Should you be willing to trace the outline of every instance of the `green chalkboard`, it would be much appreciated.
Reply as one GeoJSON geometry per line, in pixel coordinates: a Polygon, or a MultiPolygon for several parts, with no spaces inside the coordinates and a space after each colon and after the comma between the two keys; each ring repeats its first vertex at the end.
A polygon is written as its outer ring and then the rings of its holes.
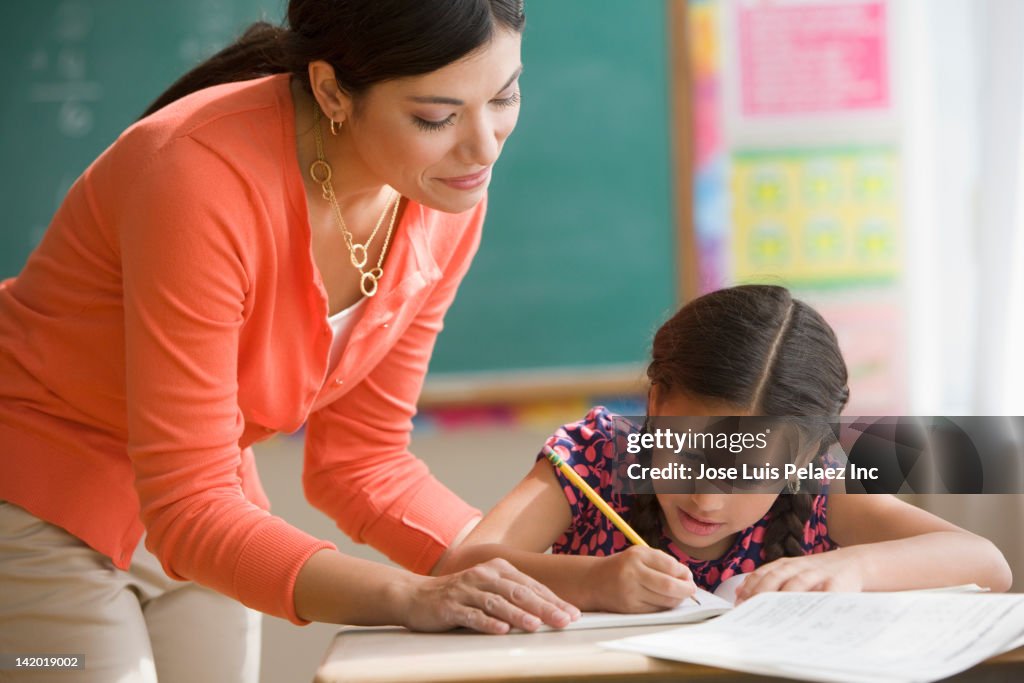
{"type": "Polygon", "coordinates": [[[0,278],[15,275],[41,236],[71,183],[166,87],[189,68],[231,41],[251,22],[263,18],[279,22],[283,12],[281,0],[176,0],[169,2],[118,0],[34,0],[7,4],[4,13],[4,38],[0,46],[0,81],[4,90],[0,112],[0,155],[3,171],[0,198],[3,214],[0,225],[0,278]]]}
{"type": "MultiPolygon", "coordinates": [[[[676,298],[675,232],[672,217],[665,3],[660,0],[535,0],[527,3],[522,107],[519,125],[495,170],[483,245],[447,319],[430,371],[434,376],[495,370],[608,366],[643,360],[652,331],[670,310],[676,298]]],[[[285,0],[178,0],[158,3],[121,0],[40,0],[13,4],[5,12],[5,39],[0,47],[0,76],[5,87],[0,123],[3,181],[0,185],[0,278],[17,274],[72,181],[174,79],[199,60],[230,41],[245,26],[256,19],[280,20],[285,0]]]]}
{"type": "Polygon", "coordinates": [[[508,141],[493,176],[488,217],[481,249],[448,317],[431,366],[434,373],[531,368],[570,368],[641,362],[647,354],[650,336],[676,302],[676,273],[669,124],[668,54],[665,3],[651,0],[542,0],[527,3],[527,24],[523,47],[522,107],[518,127],[508,141]]]}

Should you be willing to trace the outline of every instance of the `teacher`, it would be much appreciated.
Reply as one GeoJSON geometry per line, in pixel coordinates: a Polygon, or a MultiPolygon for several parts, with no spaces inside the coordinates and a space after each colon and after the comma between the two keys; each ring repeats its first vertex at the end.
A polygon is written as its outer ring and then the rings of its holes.
{"type": "Polygon", "coordinates": [[[181,78],[76,180],[21,274],[0,286],[0,585],[0,632],[5,653],[85,654],[83,680],[253,680],[253,609],[301,623],[399,624],[422,631],[464,626],[491,633],[566,624],[579,612],[506,563],[492,562],[449,577],[425,577],[480,515],[438,482],[408,450],[412,419],[437,333],[480,241],[489,177],[518,116],[522,3],[516,0],[291,0],[287,30],[257,23],[241,39],[181,78]],[[251,445],[277,432],[293,432],[306,424],[305,495],[355,540],[373,545],[410,572],[353,558],[271,515],[254,466],[251,445]]]}

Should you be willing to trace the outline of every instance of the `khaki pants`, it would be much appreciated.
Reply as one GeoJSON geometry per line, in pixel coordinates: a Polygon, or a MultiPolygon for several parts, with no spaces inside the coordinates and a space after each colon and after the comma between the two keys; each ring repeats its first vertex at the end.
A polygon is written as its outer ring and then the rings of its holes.
{"type": "Polygon", "coordinates": [[[139,543],[128,572],[115,568],[110,560],[65,531],[38,518],[19,507],[0,500],[0,655],[84,655],[84,669],[73,670],[0,669],[0,681],[30,681],[146,683],[258,682],[260,649],[260,614],[227,597],[192,582],[175,581],[166,576],[156,558],[139,543]]]}

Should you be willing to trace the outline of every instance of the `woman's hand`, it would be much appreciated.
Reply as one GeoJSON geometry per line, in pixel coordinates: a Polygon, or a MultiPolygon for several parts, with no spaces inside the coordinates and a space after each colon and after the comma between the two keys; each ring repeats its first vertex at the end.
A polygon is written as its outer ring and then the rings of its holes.
{"type": "Polygon", "coordinates": [[[811,591],[858,592],[864,589],[864,570],[858,554],[849,549],[839,549],[800,557],[781,558],[759,568],[748,575],[736,592],[736,605],[759,593],[771,591],[787,591],[792,592],[811,591]]]}
{"type": "Polygon", "coordinates": [[[695,593],[696,589],[690,569],[665,552],[649,547],[633,546],[624,551],[607,557],[598,559],[586,580],[593,590],[593,603],[605,611],[630,613],[637,612],[653,612],[675,607],[695,593]]]}
{"type": "Polygon", "coordinates": [[[542,584],[516,569],[506,560],[496,558],[456,573],[439,577],[417,577],[418,581],[404,595],[405,605],[403,625],[412,630],[434,632],[464,627],[485,633],[498,634],[507,633],[511,627],[533,632],[544,623],[557,628],[566,626],[579,617],[580,611],[572,605],[561,599],[542,584]]]}

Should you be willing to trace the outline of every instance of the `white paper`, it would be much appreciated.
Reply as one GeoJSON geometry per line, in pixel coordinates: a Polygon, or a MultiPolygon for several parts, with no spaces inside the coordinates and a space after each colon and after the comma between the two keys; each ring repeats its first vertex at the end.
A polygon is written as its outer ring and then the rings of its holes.
{"type": "MultiPolygon", "coordinates": [[[[722,614],[732,608],[732,603],[704,590],[698,588],[696,597],[700,601],[700,605],[688,599],[675,608],[651,613],[630,613],[584,612],[578,620],[561,630],[575,630],[631,626],[662,625],[689,623],[700,621],[722,614]]],[[[541,630],[555,630],[543,626],[541,630]]]]}
{"type": "MultiPolygon", "coordinates": [[[[637,626],[684,624],[700,622],[721,615],[733,608],[736,598],[736,591],[746,578],[747,574],[737,574],[721,582],[713,594],[698,588],[696,596],[701,604],[699,605],[688,599],[675,608],[651,613],[630,613],[584,612],[579,620],[560,630],[575,630],[637,626]]],[[[973,584],[958,585],[910,592],[934,592],[939,593],[954,592],[984,592],[988,590],[973,584]]],[[[556,630],[543,625],[540,630],[556,630]]]]}
{"type": "Polygon", "coordinates": [[[877,681],[890,682],[929,682],[957,673],[1010,648],[1024,636],[1024,595],[962,595],[914,591],[898,593],[769,593],[758,595],[712,622],[605,643],[601,645],[665,658],[739,670],[813,680],[845,682],[877,681]]]}
{"type": "Polygon", "coordinates": [[[736,574],[721,582],[714,592],[716,596],[725,600],[731,604],[735,604],[736,600],[736,590],[742,585],[748,574],[736,574]]]}

